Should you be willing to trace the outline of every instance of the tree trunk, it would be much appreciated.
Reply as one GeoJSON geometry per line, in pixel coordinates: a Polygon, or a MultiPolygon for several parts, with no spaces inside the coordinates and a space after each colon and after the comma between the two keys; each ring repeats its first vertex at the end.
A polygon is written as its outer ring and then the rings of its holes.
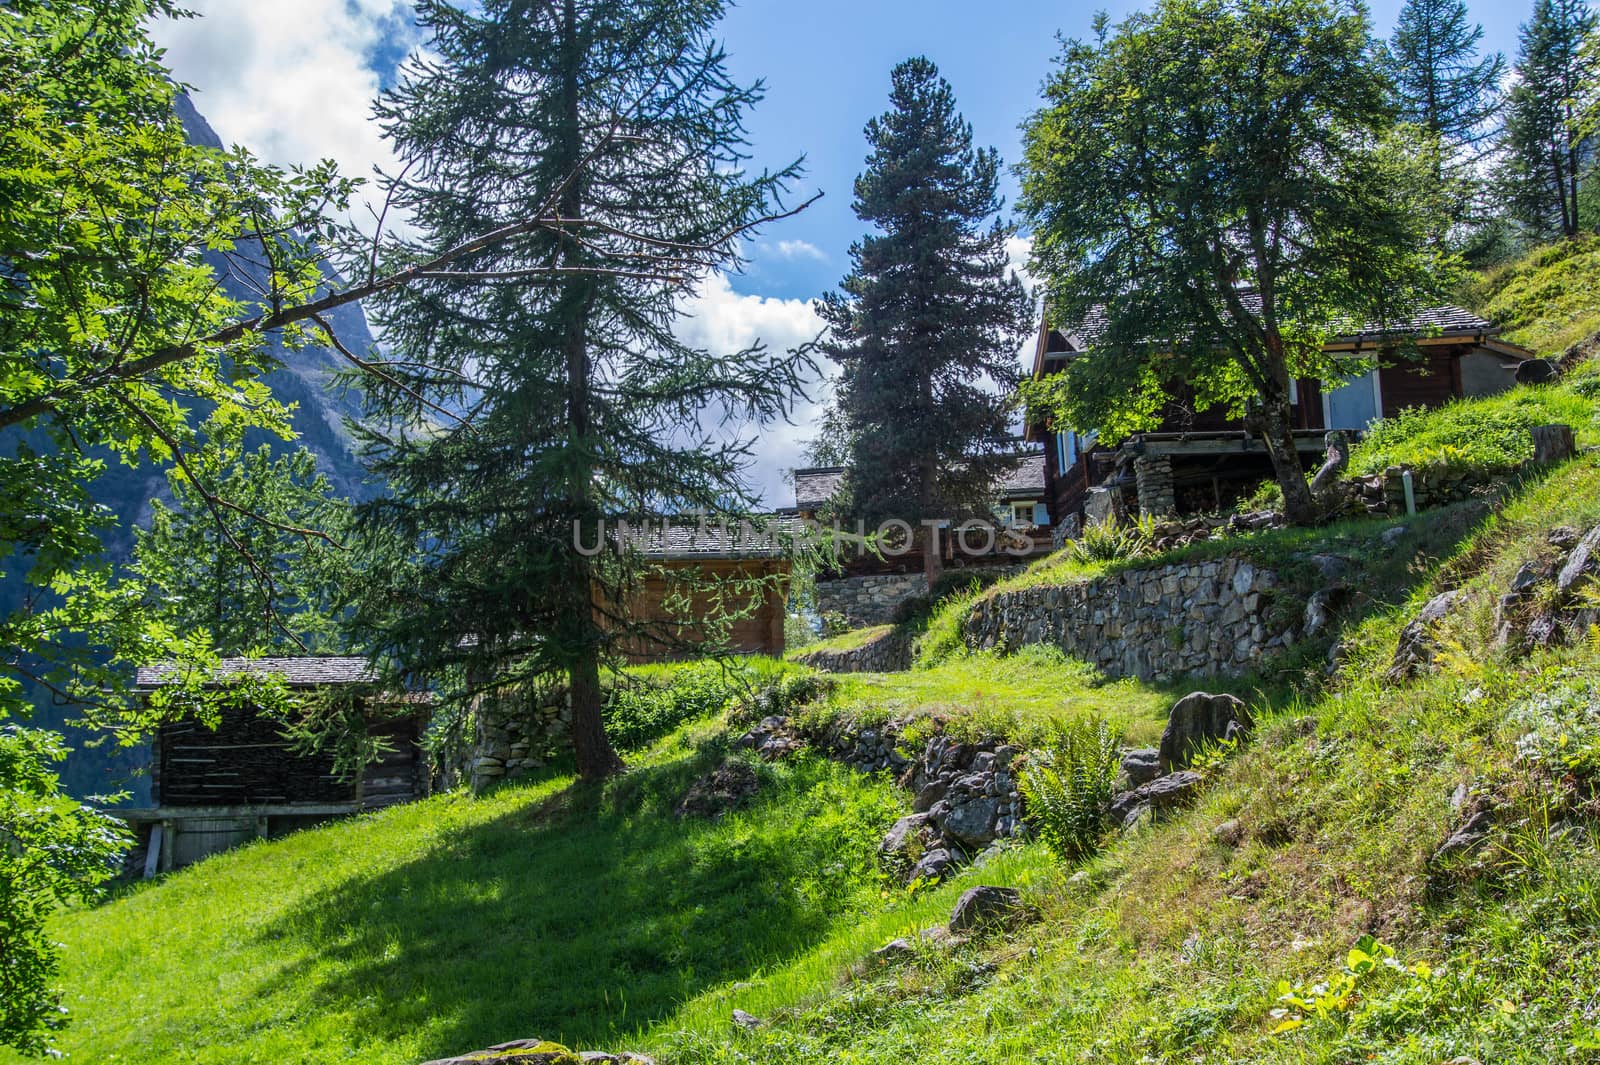
{"type": "Polygon", "coordinates": [[[599,679],[599,658],[592,647],[581,654],[569,670],[571,719],[570,726],[578,773],[583,780],[601,780],[622,770],[624,765],[612,746],[605,731],[602,715],[602,694],[599,679]]]}
{"type": "MultiPolygon", "coordinates": [[[[571,732],[579,775],[586,780],[602,779],[624,768],[606,734],[601,713],[599,649],[603,640],[593,598],[596,592],[588,560],[574,551],[572,557],[574,576],[572,596],[574,648],[568,669],[571,706],[571,732]]],[[[593,501],[593,462],[575,460],[590,453],[591,405],[587,336],[594,281],[588,277],[573,281],[577,291],[570,307],[565,340],[569,447],[574,451],[573,473],[567,489],[573,515],[583,519],[598,519],[599,512],[593,501]]],[[[575,0],[565,0],[563,7],[563,32],[569,55],[565,65],[566,121],[565,154],[575,167],[583,155],[579,97],[577,44],[578,22],[575,0]]],[[[561,199],[560,215],[574,220],[584,216],[582,179],[570,181],[561,199]]],[[[563,262],[578,266],[584,258],[581,246],[570,234],[564,239],[563,262]]]]}
{"type": "Polygon", "coordinates": [[[923,553],[925,577],[930,593],[943,572],[940,530],[924,527],[922,533],[924,540],[924,549],[923,553]]]}
{"type": "Polygon", "coordinates": [[[1294,437],[1291,406],[1285,394],[1263,399],[1262,406],[1251,416],[1249,428],[1261,438],[1273,465],[1275,477],[1283,493],[1285,518],[1291,525],[1314,525],[1319,517],[1304,471],[1294,437]]]}

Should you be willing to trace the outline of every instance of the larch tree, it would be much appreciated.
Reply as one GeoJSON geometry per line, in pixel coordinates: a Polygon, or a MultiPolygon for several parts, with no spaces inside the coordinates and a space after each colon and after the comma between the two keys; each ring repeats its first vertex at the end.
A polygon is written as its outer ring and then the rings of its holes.
{"type": "Polygon", "coordinates": [[[1469,222],[1482,216],[1481,182],[1475,177],[1475,166],[1497,131],[1494,123],[1503,103],[1500,83],[1506,70],[1502,53],[1480,54],[1483,27],[1470,21],[1465,0],[1406,0],[1388,45],[1387,65],[1394,83],[1399,119],[1426,130],[1439,140],[1435,179],[1452,182],[1452,221],[1469,222]]]}
{"type": "MultiPolygon", "coordinates": [[[[1015,230],[998,218],[1002,204],[997,192],[1000,161],[995,149],[974,149],[971,127],[957,111],[953,91],[930,60],[918,57],[900,63],[891,73],[890,109],[865,126],[871,152],[855,186],[854,213],[876,230],[851,246],[852,271],[817,307],[829,328],[820,349],[841,368],[828,421],[835,447],[847,460],[842,511],[871,522],[895,517],[910,524],[987,513],[1011,451],[1010,396],[1019,378],[1017,352],[1032,322],[1033,300],[1008,264],[1006,243],[1015,230]]],[[[939,565],[930,539],[925,556],[931,580],[939,565]]]]}
{"type": "Polygon", "coordinates": [[[1399,120],[1422,127],[1441,139],[1457,155],[1472,153],[1494,134],[1491,124],[1501,106],[1499,84],[1505,72],[1505,57],[1499,53],[1480,55],[1483,27],[1470,21],[1465,0],[1406,0],[1389,43],[1387,64],[1395,86],[1399,120]]]}
{"type": "Polygon", "coordinates": [[[1595,135],[1584,126],[1582,105],[1600,71],[1600,53],[1586,45],[1596,29],[1596,14],[1581,0],[1537,0],[1531,19],[1521,30],[1519,57],[1515,67],[1516,82],[1510,94],[1503,137],[1502,194],[1514,217],[1536,237],[1573,236],[1579,232],[1583,184],[1593,177],[1595,135]]]}
{"type": "Polygon", "coordinates": [[[465,675],[470,694],[491,694],[558,678],[569,694],[577,766],[583,778],[600,778],[621,767],[601,721],[601,676],[636,634],[627,604],[644,570],[639,551],[596,530],[603,519],[694,512],[725,514],[749,505],[740,477],[751,445],[730,430],[785,414],[810,364],[802,355],[769,356],[763,348],[712,353],[685,345],[673,332],[685,294],[711,271],[736,265],[741,238],[770,217],[793,172],[746,174],[742,119],[762,90],[732,82],[711,29],[724,11],[722,0],[496,0],[466,7],[430,0],[419,5],[420,24],[432,35],[425,53],[409,62],[377,110],[404,166],[388,191],[420,232],[414,258],[471,242],[529,213],[546,224],[520,239],[485,248],[378,300],[375,311],[395,356],[384,363],[390,378],[368,386],[367,454],[391,494],[363,507],[359,520],[376,559],[356,622],[375,647],[421,681],[465,675]]]}
{"type": "Polygon", "coordinates": [[[1027,390],[1032,409],[1068,425],[1097,428],[1108,441],[1156,426],[1169,389],[1180,383],[1194,390],[1197,410],[1219,405],[1243,417],[1269,454],[1290,520],[1304,524],[1318,517],[1293,437],[1291,382],[1301,376],[1336,379],[1349,371],[1322,353],[1324,338],[1352,321],[1381,329],[1436,293],[1440,214],[1428,152],[1392,140],[1392,94],[1377,64],[1365,8],[1342,0],[1163,0],[1112,29],[1102,20],[1095,43],[1068,42],[1042,109],[1027,121],[1022,203],[1035,228],[1034,254],[1053,322],[1070,327],[1095,315],[1103,324],[1091,355],[1027,390]]]}

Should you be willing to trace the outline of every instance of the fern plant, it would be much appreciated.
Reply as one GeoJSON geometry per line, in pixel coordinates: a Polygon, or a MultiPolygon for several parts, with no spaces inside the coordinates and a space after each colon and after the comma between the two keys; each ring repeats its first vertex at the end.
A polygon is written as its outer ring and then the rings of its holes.
{"type": "Polygon", "coordinates": [[[1148,552],[1152,543],[1154,523],[1146,518],[1128,526],[1111,517],[1104,522],[1090,523],[1085,527],[1080,538],[1069,542],[1067,548],[1070,556],[1075,562],[1086,563],[1120,560],[1137,557],[1148,552]]]}
{"type": "Polygon", "coordinates": [[[1106,828],[1106,817],[1120,767],[1120,732],[1098,715],[1074,719],[1054,727],[1046,747],[1033,755],[1018,781],[1026,809],[1026,820],[1054,853],[1067,862],[1077,862],[1095,851],[1106,828]]]}

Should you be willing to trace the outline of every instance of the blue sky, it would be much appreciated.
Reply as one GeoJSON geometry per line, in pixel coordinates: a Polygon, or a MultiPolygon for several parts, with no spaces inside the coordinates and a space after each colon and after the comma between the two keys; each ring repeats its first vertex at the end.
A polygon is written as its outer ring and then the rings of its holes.
{"type": "MultiPolygon", "coordinates": [[[[759,339],[780,350],[808,341],[822,326],[809,302],[835,285],[848,269],[848,247],[862,232],[851,211],[852,185],[866,154],[863,125],[886,107],[890,68],[918,53],[932,58],[952,85],[980,146],[996,146],[1009,166],[1020,154],[1019,124],[1036,106],[1039,88],[1059,50],[1057,35],[1088,36],[1095,11],[1105,8],[1116,21],[1138,6],[1128,0],[1090,5],[1023,0],[814,0],[801,4],[748,0],[731,10],[721,29],[733,73],[742,81],[765,79],[768,98],[748,117],[755,166],[781,167],[804,154],[809,172],[799,194],[822,190],[826,197],[797,218],[770,227],[750,248],[750,268],[739,276],[713,275],[684,304],[679,336],[706,349],[738,350],[759,339]]],[[[371,100],[415,41],[410,0],[186,0],[201,18],[163,24],[156,33],[178,78],[194,86],[196,103],[225,142],[244,145],[271,162],[289,166],[332,157],[348,175],[368,175],[375,164],[394,170],[386,145],[369,117],[371,100]]],[[[787,423],[746,429],[761,440],[749,480],[771,506],[789,502],[786,471],[801,464],[828,386],[820,380],[787,423]]],[[[1473,16],[1485,26],[1485,47],[1514,57],[1518,25],[1529,16],[1533,0],[1468,0],[1473,16]]],[[[1371,8],[1378,33],[1388,36],[1402,0],[1377,0],[1371,8]]],[[[1014,201],[1016,183],[1007,172],[1005,196],[1014,201]]],[[[1026,252],[1020,241],[1014,251],[1019,263],[1026,252]]]]}
{"type": "MultiPolygon", "coordinates": [[[[774,246],[758,248],[748,276],[733,279],[736,291],[793,297],[811,296],[835,284],[847,268],[847,248],[861,230],[850,210],[852,179],[862,166],[866,150],[861,127],[886,106],[889,69],[902,59],[920,54],[930,57],[949,81],[980,145],[997,147],[1008,166],[1021,156],[1019,125],[1037,104],[1040,86],[1058,52],[1057,33],[1088,38],[1095,11],[1105,9],[1115,21],[1145,5],[1123,1],[1094,5],[1026,0],[995,0],[982,4],[952,0],[813,0],[802,5],[750,0],[732,11],[722,29],[734,72],[743,80],[764,77],[769,94],[749,123],[759,163],[776,166],[800,154],[807,155],[810,188],[824,190],[826,197],[800,217],[772,229],[769,241],[805,242],[825,257],[801,255],[792,243],[786,256],[774,246]]],[[[1518,27],[1532,9],[1532,0],[1478,1],[1468,5],[1485,30],[1484,47],[1514,57],[1518,27]]],[[[1374,24],[1386,38],[1401,7],[1400,0],[1381,0],[1371,6],[1374,24]]],[[[1015,181],[1007,174],[1007,201],[1015,200],[1015,181]]]]}

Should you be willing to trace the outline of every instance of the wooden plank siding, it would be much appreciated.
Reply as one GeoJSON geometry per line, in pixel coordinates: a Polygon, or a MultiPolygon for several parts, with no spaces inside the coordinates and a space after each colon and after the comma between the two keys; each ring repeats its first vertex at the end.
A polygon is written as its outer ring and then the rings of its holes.
{"type": "MultiPolygon", "coordinates": [[[[754,612],[733,622],[728,635],[729,649],[735,653],[780,656],[784,653],[784,620],[786,615],[790,565],[786,559],[737,560],[712,558],[703,560],[667,562],[667,566],[696,569],[703,578],[728,581],[762,578],[767,581],[754,612]]],[[[638,663],[697,657],[696,653],[679,644],[695,645],[706,638],[703,627],[692,624],[680,624],[665,604],[676,590],[669,579],[663,577],[647,579],[638,598],[629,611],[635,620],[660,624],[668,631],[668,641],[636,641],[625,650],[628,661],[638,663]]],[[[713,589],[695,591],[690,608],[691,616],[713,611],[713,589]]],[[[749,593],[738,593],[737,602],[742,608],[749,593]]]]}
{"type": "Polygon", "coordinates": [[[374,732],[392,747],[378,762],[368,766],[359,781],[343,780],[334,772],[331,755],[301,753],[293,750],[277,722],[248,707],[223,710],[216,730],[193,720],[162,725],[156,738],[152,790],[156,805],[175,807],[215,807],[358,802],[368,807],[385,806],[427,794],[427,767],[419,743],[422,726],[416,715],[374,723],[374,732]]]}

